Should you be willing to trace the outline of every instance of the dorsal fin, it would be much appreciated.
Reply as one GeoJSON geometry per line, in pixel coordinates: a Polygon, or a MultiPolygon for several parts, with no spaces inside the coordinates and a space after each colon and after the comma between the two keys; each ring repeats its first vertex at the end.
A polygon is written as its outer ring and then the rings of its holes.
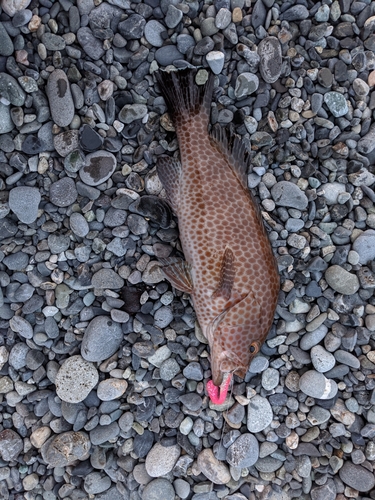
{"type": "Polygon", "coordinates": [[[246,149],[244,141],[237,135],[232,132],[227,128],[224,128],[217,124],[215,124],[210,132],[210,138],[211,144],[217,148],[224,156],[232,170],[245,190],[248,190],[247,177],[247,173],[250,161],[250,157],[246,149]]]}
{"type": "Polygon", "coordinates": [[[175,288],[183,292],[191,294],[193,293],[193,283],[191,275],[191,266],[187,262],[180,258],[176,257],[170,257],[166,258],[159,258],[160,263],[163,265],[162,270],[167,278],[175,288]]]}

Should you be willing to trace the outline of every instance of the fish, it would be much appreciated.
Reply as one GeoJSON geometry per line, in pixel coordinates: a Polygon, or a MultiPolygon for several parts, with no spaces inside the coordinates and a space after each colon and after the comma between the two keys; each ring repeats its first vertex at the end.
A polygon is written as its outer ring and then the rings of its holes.
{"type": "Polygon", "coordinates": [[[181,161],[168,155],[159,156],[156,166],[158,175],[170,205],[177,218],[184,259],[177,256],[160,259],[163,273],[176,289],[191,295],[198,322],[209,345],[212,380],[207,383],[206,389],[211,402],[218,405],[224,402],[234,374],[244,379],[252,359],[259,351],[272,325],[279,292],[279,275],[277,265],[259,207],[247,186],[247,176],[250,163],[250,157],[244,143],[238,135],[229,133],[218,124],[209,129],[215,75],[210,73],[205,84],[199,86],[196,82],[198,68],[185,68],[181,70],[155,72],[156,81],[163,97],[177,134],[181,161]]]}

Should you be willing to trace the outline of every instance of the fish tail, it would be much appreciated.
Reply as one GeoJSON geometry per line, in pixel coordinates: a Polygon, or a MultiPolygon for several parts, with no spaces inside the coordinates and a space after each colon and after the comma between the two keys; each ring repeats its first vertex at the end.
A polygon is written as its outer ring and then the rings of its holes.
{"type": "Polygon", "coordinates": [[[191,121],[192,118],[199,115],[200,120],[205,120],[208,126],[210,115],[214,78],[214,76],[211,72],[208,79],[204,85],[197,85],[195,81],[198,69],[186,68],[181,70],[166,72],[168,71],[158,71],[155,75],[162,94],[167,105],[168,111],[176,127],[178,128],[185,123],[191,121]]]}

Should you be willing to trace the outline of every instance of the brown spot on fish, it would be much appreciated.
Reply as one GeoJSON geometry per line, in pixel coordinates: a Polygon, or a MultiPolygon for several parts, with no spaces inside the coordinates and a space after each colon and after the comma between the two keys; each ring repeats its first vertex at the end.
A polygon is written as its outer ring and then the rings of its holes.
{"type": "MultiPolygon", "coordinates": [[[[190,289],[199,323],[210,347],[213,383],[218,386],[225,382],[224,390],[228,385],[229,373],[244,377],[251,360],[264,341],[272,323],[279,289],[279,278],[275,259],[263,223],[261,212],[247,187],[247,176],[250,159],[242,139],[216,126],[209,135],[208,128],[214,78],[211,74],[203,87],[195,84],[196,70],[185,69],[177,72],[158,72],[156,77],[176,129],[180,149],[181,165],[177,168],[175,159],[159,160],[157,170],[179,221],[180,237],[186,261],[179,269],[189,269],[189,274],[182,273],[169,277],[174,286],[190,289]]],[[[210,394],[220,394],[210,385],[210,394]]]]}

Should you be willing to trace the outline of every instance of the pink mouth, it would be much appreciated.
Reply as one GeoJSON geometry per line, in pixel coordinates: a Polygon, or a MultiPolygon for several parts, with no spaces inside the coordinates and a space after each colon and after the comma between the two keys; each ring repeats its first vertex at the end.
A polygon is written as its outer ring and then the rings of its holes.
{"type": "Polygon", "coordinates": [[[220,387],[214,385],[212,380],[208,381],[206,387],[208,395],[213,404],[219,405],[224,403],[226,399],[228,390],[232,379],[232,374],[228,373],[220,387]]]}

